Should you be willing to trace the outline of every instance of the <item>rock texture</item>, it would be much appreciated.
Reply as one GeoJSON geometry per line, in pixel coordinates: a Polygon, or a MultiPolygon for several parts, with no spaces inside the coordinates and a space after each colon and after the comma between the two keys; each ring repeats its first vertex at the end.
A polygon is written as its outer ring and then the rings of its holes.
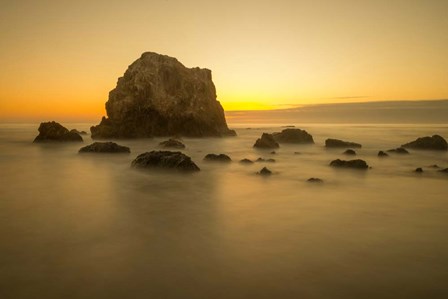
{"type": "Polygon", "coordinates": [[[217,162],[223,162],[228,163],[232,161],[230,157],[228,155],[222,154],[208,154],[204,157],[204,161],[217,162]]]}
{"type": "Polygon", "coordinates": [[[50,122],[45,122],[41,123],[38,129],[39,135],[35,138],[33,142],[83,142],[82,137],[77,133],[69,130],[60,124],[54,121],[50,122]]]}
{"type": "Polygon", "coordinates": [[[273,136],[275,140],[279,143],[286,143],[305,144],[314,143],[313,137],[309,133],[304,130],[298,129],[293,129],[290,128],[282,130],[280,133],[274,133],[273,136]]]}
{"type": "Polygon", "coordinates": [[[333,160],[330,164],[330,166],[334,167],[347,168],[364,169],[366,169],[369,167],[367,163],[363,160],[359,159],[351,160],[347,161],[338,159],[337,160],[333,160]]]}
{"type": "Polygon", "coordinates": [[[272,134],[264,133],[263,133],[261,137],[262,138],[257,139],[253,147],[260,148],[270,149],[279,147],[279,145],[275,140],[272,134]]]}
{"type": "Polygon", "coordinates": [[[164,141],[158,144],[161,146],[165,148],[169,148],[184,149],[185,147],[185,145],[181,142],[175,139],[171,139],[164,141]]]}
{"type": "Polygon", "coordinates": [[[211,71],[207,69],[193,68],[187,68],[175,58],[150,52],[142,53],[140,58],[130,65],[123,76],[118,79],[117,86],[109,94],[109,98],[106,104],[107,118],[103,117],[99,125],[91,127],[92,138],[131,138],[161,136],[171,136],[175,135],[197,137],[235,135],[234,131],[228,129],[222,106],[216,99],[216,91],[212,80],[211,71]]]}
{"type": "Polygon", "coordinates": [[[79,150],[79,153],[130,153],[130,148],[128,147],[119,145],[113,142],[95,142],[90,145],[84,147],[79,150]]]}
{"type": "Polygon", "coordinates": [[[448,144],[446,140],[442,137],[439,135],[435,135],[431,136],[428,136],[419,138],[414,141],[404,144],[400,147],[407,148],[423,150],[441,150],[445,151],[448,150],[448,144]]]}
{"type": "Polygon", "coordinates": [[[362,145],[357,143],[339,140],[337,139],[330,139],[332,138],[325,140],[325,146],[331,148],[345,147],[354,148],[361,148],[362,146],[362,145]]]}
{"type": "Polygon", "coordinates": [[[135,159],[132,162],[131,166],[137,168],[162,168],[182,171],[187,172],[194,172],[200,170],[198,166],[191,160],[191,158],[180,152],[162,151],[152,151],[141,154],[135,159]]]}

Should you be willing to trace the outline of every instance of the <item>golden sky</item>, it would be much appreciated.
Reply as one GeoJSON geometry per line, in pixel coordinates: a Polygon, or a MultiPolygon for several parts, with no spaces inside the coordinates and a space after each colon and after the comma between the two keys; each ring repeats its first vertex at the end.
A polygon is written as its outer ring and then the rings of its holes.
{"type": "Polygon", "coordinates": [[[305,104],[359,101],[435,99],[448,98],[448,0],[442,0],[316,0],[312,1],[286,0],[213,1],[209,0],[97,1],[17,1],[2,1],[0,12],[0,119],[96,119],[105,113],[104,105],[109,91],[115,87],[117,79],[142,52],[151,51],[176,57],[187,67],[199,66],[211,69],[219,100],[227,110],[282,108],[305,104]]]}

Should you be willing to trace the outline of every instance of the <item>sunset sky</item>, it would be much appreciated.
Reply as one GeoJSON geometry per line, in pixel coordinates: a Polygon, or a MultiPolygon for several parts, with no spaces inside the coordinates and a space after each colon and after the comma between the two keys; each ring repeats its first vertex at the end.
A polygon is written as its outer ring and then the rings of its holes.
{"type": "Polygon", "coordinates": [[[226,110],[286,108],[304,104],[388,100],[448,99],[448,1],[444,0],[306,1],[295,0],[257,1],[164,0],[142,1],[18,1],[2,1],[0,13],[0,66],[0,120],[44,120],[48,118],[95,119],[105,114],[104,104],[110,91],[129,65],[145,51],[151,51],[175,57],[189,68],[197,66],[211,69],[219,98],[226,110]]]}

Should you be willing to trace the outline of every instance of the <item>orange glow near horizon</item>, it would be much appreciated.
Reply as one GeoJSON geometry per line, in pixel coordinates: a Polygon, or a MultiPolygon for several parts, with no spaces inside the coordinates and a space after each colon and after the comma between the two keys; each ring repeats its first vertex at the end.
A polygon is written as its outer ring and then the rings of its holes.
{"type": "Polygon", "coordinates": [[[45,0],[38,3],[10,2],[3,4],[0,13],[2,47],[0,47],[0,121],[27,120],[43,120],[63,118],[99,120],[104,115],[108,92],[115,87],[117,78],[122,76],[127,67],[145,51],[152,51],[175,57],[189,68],[197,66],[211,69],[219,100],[226,110],[259,110],[288,108],[309,104],[390,100],[448,99],[448,34],[447,1],[422,1],[417,3],[406,1],[358,1],[352,0],[311,2],[296,0],[229,1],[218,3],[202,0],[182,1],[178,0],[164,1],[113,3],[98,0],[85,6],[81,3],[45,0]]]}

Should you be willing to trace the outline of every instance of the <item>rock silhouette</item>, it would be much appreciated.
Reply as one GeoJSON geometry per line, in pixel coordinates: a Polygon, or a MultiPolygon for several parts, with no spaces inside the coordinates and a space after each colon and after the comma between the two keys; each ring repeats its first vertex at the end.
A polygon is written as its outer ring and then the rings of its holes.
{"type": "Polygon", "coordinates": [[[262,138],[257,139],[253,147],[260,148],[270,149],[279,147],[279,145],[275,140],[272,134],[264,133],[263,133],[261,137],[262,138]]]}
{"type": "Polygon", "coordinates": [[[241,160],[240,159],[239,163],[244,164],[251,164],[255,163],[251,160],[246,158],[241,160]]]}
{"type": "Polygon", "coordinates": [[[399,154],[409,154],[409,150],[408,152],[405,148],[399,147],[401,148],[391,149],[386,151],[389,152],[399,154]]]}
{"type": "Polygon", "coordinates": [[[208,154],[204,157],[204,161],[217,162],[223,162],[228,163],[232,161],[230,157],[228,155],[222,154],[208,154]]]}
{"type": "Polygon", "coordinates": [[[38,129],[39,135],[35,138],[33,142],[37,143],[42,142],[83,142],[82,137],[77,133],[69,130],[60,124],[54,121],[49,122],[45,122],[41,123],[38,129]]]}
{"type": "Polygon", "coordinates": [[[264,176],[270,176],[272,173],[273,172],[268,169],[269,168],[263,167],[257,174],[264,176]]]}
{"type": "Polygon", "coordinates": [[[325,144],[326,147],[331,148],[345,147],[352,148],[361,148],[362,146],[362,145],[357,143],[339,140],[338,139],[334,139],[328,138],[330,139],[326,139],[325,144]]]}
{"type": "Polygon", "coordinates": [[[222,106],[216,99],[216,91],[212,80],[211,71],[207,69],[193,68],[187,68],[175,58],[150,52],[142,53],[140,58],[130,65],[123,76],[118,79],[117,86],[109,94],[109,98],[106,104],[107,118],[103,117],[99,125],[91,127],[92,138],[133,138],[159,136],[171,136],[175,135],[196,137],[236,135],[233,130],[228,129],[222,106]]]}
{"type": "Polygon", "coordinates": [[[323,180],[319,178],[317,178],[311,177],[313,178],[309,178],[307,181],[307,182],[314,183],[323,183],[323,180]]]}
{"type": "Polygon", "coordinates": [[[130,148],[128,147],[119,145],[113,142],[95,142],[85,147],[84,147],[79,150],[79,153],[130,153],[130,148]]]}
{"type": "Polygon", "coordinates": [[[336,159],[338,160],[333,160],[330,164],[330,166],[334,167],[345,168],[365,169],[366,169],[369,167],[367,163],[363,160],[359,159],[345,161],[345,160],[336,159]]]}
{"type": "Polygon", "coordinates": [[[356,152],[355,151],[351,149],[347,149],[343,154],[348,155],[356,155],[356,152]]]}
{"type": "Polygon", "coordinates": [[[379,151],[378,153],[378,157],[388,157],[389,155],[383,151],[379,151]]]}
{"type": "Polygon", "coordinates": [[[273,133],[273,136],[275,140],[279,143],[292,143],[301,144],[314,143],[313,137],[309,133],[304,130],[298,129],[293,129],[290,128],[282,130],[280,133],[273,133]]]}
{"type": "Polygon", "coordinates": [[[200,170],[198,166],[192,161],[190,157],[180,152],[164,151],[151,151],[139,155],[132,161],[131,166],[135,168],[161,168],[168,169],[177,170],[185,172],[195,172],[200,170]]]}
{"type": "Polygon", "coordinates": [[[165,148],[169,148],[184,149],[185,147],[185,145],[181,142],[175,139],[171,139],[164,141],[158,144],[161,146],[165,148]]]}
{"type": "Polygon", "coordinates": [[[441,150],[445,151],[448,150],[448,144],[446,140],[442,137],[439,135],[435,135],[431,136],[428,136],[419,138],[414,141],[404,144],[400,147],[407,148],[423,150],[441,150]]]}

